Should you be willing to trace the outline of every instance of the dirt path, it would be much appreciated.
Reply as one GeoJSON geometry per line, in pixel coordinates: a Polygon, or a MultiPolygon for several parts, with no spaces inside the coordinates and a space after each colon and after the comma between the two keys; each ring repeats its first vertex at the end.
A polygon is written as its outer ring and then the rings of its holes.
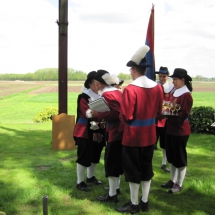
{"type": "MultiPolygon", "coordinates": [[[[0,98],[10,94],[17,93],[25,91],[30,91],[28,92],[32,94],[47,93],[58,92],[58,82],[56,81],[46,81],[48,82],[42,81],[33,82],[17,81],[0,81],[0,98]]],[[[194,92],[215,92],[215,82],[193,82],[193,86],[194,92]]],[[[68,84],[68,92],[81,92],[81,89],[84,83],[83,81],[69,81],[68,84]]]]}

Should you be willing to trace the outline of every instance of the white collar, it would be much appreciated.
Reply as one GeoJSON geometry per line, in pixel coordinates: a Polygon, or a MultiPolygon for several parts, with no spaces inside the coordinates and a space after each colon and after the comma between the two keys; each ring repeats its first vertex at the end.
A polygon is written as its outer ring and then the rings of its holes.
{"type": "Polygon", "coordinates": [[[102,90],[101,95],[101,97],[103,93],[106,92],[118,90],[118,89],[112,86],[107,86],[102,90]]]}
{"type": "Polygon", "coordinates": [[[149,79],[145,76],[141,76],[139,77],[129,84],[145,88],[152,88],[156,86],[157,84],[157,83],[149,79]]]}
{"type": "Polygon", "coordinates": [[[168,82],[167,82],[163,85],[162,85],[165,93],[168,93],[173,89],[174,85],[172,83],[168,82]]]}
{"type": "Polygon", "coordinates": [[[178,89],[177,88],[173,94],[174,97],[178,97],[184,94],[185,93],[190,92],[187,87],[186,85],[182,87],[178,89]]]}
{"type": "Polygon", "coordinates": [[[95,100],[99,98],[100,97],[99,94],[94,93],[96,92],[93,92],[90,88],[85,90],[82,92],[86,94],[91,98],[93,99],[91,100],[95,100]]]}

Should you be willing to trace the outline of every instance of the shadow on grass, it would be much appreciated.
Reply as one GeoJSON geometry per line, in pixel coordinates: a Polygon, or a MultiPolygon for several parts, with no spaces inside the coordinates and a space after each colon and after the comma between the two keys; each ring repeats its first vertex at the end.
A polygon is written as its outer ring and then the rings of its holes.
{"type": "Polygon", "coordinates": [[[91,192],[87,193],[77,190],[76,185],[76,150],[72,151],[58,151],[52,150],[51,141],[51,130],[36,130],[29,127],[22,130],[0,126],[0,132],[4,132],[4,137],[0,137],[1,144],[0,147],[0,170],[0,177],[7,177],[2,182],[0,200],[0,210],[4,211],[8,214],[18,215],[33,214],[42,214],[42,196],[47,195],[48,197],[48,209],[50,214],[55,215],[90,214],[98,208],[103,208],[103,211],[107,211],[105,208],[109,206],[108,211],[115,212],[115,205],[103,205],[96,201],[97,195],[103,195],[107,192],[103,190],[103,186],[107,186],[107,180],[104,176],[104,167],[102,163],[99,164],[97,170],[99,179],[101,179],[104,183],[100,186],[89,185],[91,192]],[[3,199],[8,196],[5,202],[3,199]]]}
{"type": "MultiPolygon", "coordinates": [[[[97,196],[107,194],[103,187],[108,186],[107,178],[104,177],[103,154],[101,159],[103,161],[97,166],[96,175],[104,184],[97,186],[89,184],[92,192],[82,192],[77,190],[76,185],[76,151],[56,151],[52,150],[51,141],[51,133],[50,129],[44,130],[39,130],[37,125],[36,129],[28,125],[21,130],[0,126],[0,143],[0,211],[4,211],[8,214],[18,215],[19,214],[42,214],[42,196],[47,195],[49,211],[52,215],[93,214],[91,213],[97,211],[101,214],[115,214],[116,207],[125,204],[130,198],[128,185],[125,181],[123,175],[121,181],[121,195],[119,195],[119,203],[115,204],[109,203],[101,203],[97,201],[97,196]]],[[[196,177],[209,174],[213,174],[215,170],[210,170],[211,166],[199,168],[198,162],[205,161],[210,157],[207,153],[203,154],[198,154],[189,152],[188,161],[190,156],[193,159],[191,165],[193,169],[194,177],[189,170],[189,165],[185,183],[185,187],[181,193],[172,195],[168,193],[160,187],[161,183],[166,182],[169,178],[169,174],[164,174],[160,167],[161,156],[157,154],[154,158],[157,162],[154,162],[154,168],[157,173],[152,180],[152,184],[149,198],[151,211],[150,214],[170,214],[185,215],[201,212],[209,215],[214,213],[213,196],[200,192],[192,186],[191,181],[196,177]]],[[[207,143],[209,148],[211,143],[207,143]]]]}
{"type": "Polygon", "coordinates": [[[210,215],[214,214],[215,208],[214,204],[214,200],[215,194],[212,195],[201,192],[199,192],[196,188],[191,185],[186,187],[186,182],[184,188],[180,193],[176,194],[172,194],[168,193],[168,189],[165,189],[161,188],[161,183],[158,181],[153,181],[153,186],[150,192],[149,200],[150,199],[151,199],[150,204],[150,208],[154,210],[155,211],[159,211],[163,213],[161,214],[171,214],[169,215],[178,214],[182,214],[186,215],[193,214],[199,214],[198,212],[202,212],[200,214],[206,214],[210,215]]]}

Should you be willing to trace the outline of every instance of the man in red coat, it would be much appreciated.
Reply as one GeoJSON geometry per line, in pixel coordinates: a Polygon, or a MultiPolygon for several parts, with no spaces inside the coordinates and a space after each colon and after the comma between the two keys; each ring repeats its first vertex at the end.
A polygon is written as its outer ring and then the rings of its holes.
{"type": "Polygon", "coordinates": [[[77,167],[77,183],[76,187],[82,191],[90,191],[90,189],[84,181],[85,172],[87,169],[87,177],[86,181],[89,183],[92,183],[96,185],[100,185],[102,183],[94,175],[97,163],[99,163],[102,150],[105,145],[105,130],[100,123],[97,130],[91,130],[91,124],[94,120],[99,121],[95,118],[87,119],[86,112],[89,108],[88,104],[91,99],[95,100],[99,98],[98,90],[95,88],[94,81],[96,74],[95,70],[88,74],[87,79],[84,84],[85,88],[83,92],[78,96],[77,103],[77,114],[76,123],[73,135],[76,142],[77,148],[77,161],[76,159],[77,167]]]}
{"type": "Polygon", "coordinates": [[[110,75],[107,71],[103,70],[98,70],[95,79],[95,84],[98,90],[101,90],[101,95],[105,100],[110,108],[110,111],[103,112],[99,112],[92,110],[92,117],[97,117],[99,121],[107,121],[107,126],[106,130],[108,133],[108,141],[107,145],[105,149],[105,175],[108,179],[109,185],[109,192],[103,196],[98,196],[98,200],[102,202],[118,202],[117,194],[119,193],[119,183],[120,177],[123,173],[122,164],[122,145],[123,127],[121,122],[119,118],[120,114],[120,106],[122,106],[122,93],[116,88],[110,85],[119,84],[119,79],[113,75],[110,75]]]}
{"type": "MultiPolygon", "coordinates": [[[[166,153],[165,139],[166,133],[166,118],[158,120],[157,121],[156,125],[156,129],[157,139],[155,145],[155,149],[157,149],[157,145],[158,139],[160,142],[160,147],[162,150],[162,164],[161,169],[162,169],[166,172],[170,172],[166,164],[167,160],[166,153]]],[[[163,102],[169,101],[170,95],[174,90],[174,85],[168,81],[169,72],[167,67],[163,67],[161,66],[158,72],[156,72],[154,73],[158,74],[159,81],[157,83],[161,85],[163,89],[163,102]]]]}
{"type": "Polygon", "coordinates": [[[147,71],[146,68],[151,66],[147,62],[145,56],[149,49],[149,47],[145,45],[138,50],[127,64],[130,68],[131,75],[134,81],[126,87],[123,92],[123,99],[121,109],[121,119],[125,124],[125,125],[122,143],[123,147],[122,146],[123,171],[127,182],[129,182],[130,194],[130,201],[121,207],[117,208],[117,212],[137,213],[141,210],[146,212],[148,209],[148,196],[150,188],[151,180],[153,176],[152,161],[154,149],[154,144],[156,141],[156,115],[161,114],[162,108],[163,94],[162,87],[155,82],[147,78],[145,75],[147,71]],[[139,203],[138,197],[140,184],[142,189],[142,196],[139,203]]]}

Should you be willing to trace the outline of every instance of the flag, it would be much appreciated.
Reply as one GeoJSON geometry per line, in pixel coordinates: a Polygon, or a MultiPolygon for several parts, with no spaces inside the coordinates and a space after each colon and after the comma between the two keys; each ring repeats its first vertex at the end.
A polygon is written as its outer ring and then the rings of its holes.
{"type": "Polygon", "coordinates": [[[146,58],[147,62],[153,67],[148,67],[147,70],[146,76],[150,79],[155,81],[155,65],[154,48],[154,5],[152,5],[152,7],[151,12],[148,24],[148,28],[147,31],[145,44],[149,46],[150,47],[150,51],[146,54],[146,58]]]}

